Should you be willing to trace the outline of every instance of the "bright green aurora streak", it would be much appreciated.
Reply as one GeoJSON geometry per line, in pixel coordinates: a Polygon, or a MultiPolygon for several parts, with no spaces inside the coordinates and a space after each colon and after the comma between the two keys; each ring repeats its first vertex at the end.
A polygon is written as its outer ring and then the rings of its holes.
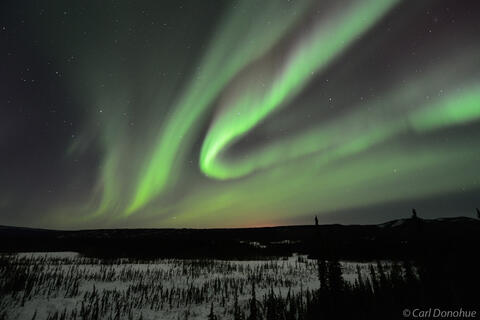
{"type": "MultiPolygon", "coordinates": [[[[127,216],[143,208],[151,201],[158,198],[181,177],[180,171],[206,112],[213,108],[217,109],[201,147],[199,165],[204,174],[212,179],[228,180],[246,176],[260,170],[298,172],[298,166],[289,162],[311,154],[313,163],[307,163],[310,172],[320,172],[321,185],[330,186],[323,194],[332,196],[336,179],[352,179],[353,171],[366,173],[365,179],[379,175],[381,167],[372,168],[369,161],[350,162],[331,178],[325,170],[334,161],[360,154],[387,140],[394,142],[395,137],[410,131],[423,132],[474,121],[479,117],[480,86],[461,87],[452,93],[426,102],[421,98],[427,91],[450,84],[436,80],[435,72],[410,81],[416,88],[413,93],[400,87],[390,89],[390,97],[382,101],[359,105],[356,110],[331,123],[319,126],[251,150],[243,157],[228,156],[228,149],[279,108],[292,108],[288,105],[305,87],[393,8],[397,0],[350,1],[328,8],[328,18],[314,19],[308,16],[316,4],[305,1],[298,2],[295,7],[268,1],[257,7],[250,2],[241,2],[242,8],[235,8],[221,24],[220,31],[212,40],[191,82],[180,96],[165,121],[151,152],[138,176],[137,186],[133,191],[133,197],[125,212],[127,216]],[[275,59],[275,51],[282,45],[288,47],[288,51],[271,66],[258,67],[258,60],[275,59]],[[313,22],[297,35],[302,17],[309,17],[313,22]],[[404,115],[385,119],[385,108],[393,115],[400,107],[404,115]],[[360,124],[377,122],[374,128],[360,124]],[[414,105],[413,109],[405,110],[405,105],[414,105]],[[246,18],[245,12],[254,13],[246,18]],[[267,27],[264,21],[271,21],[267,27]],[[352,171],[351,176],[345,174],[352,171]]],[[[251,208],[234,199],[252,200],[252,194],[243,190],[267,182],[265,189],[274,181],[290,181],[288,191],[299,180],[299,190],[312,183],[306,179],[293,178],[289,175],[281,178],[260,178],[264,173],[260,173],[227,192],[222,192],[212,185],[213,194],[204,195],[190,206],[185,205],[163,206],[165,211],[176,212],[177,223],[206,218],[210,214],[234,208],[256,213],[265,199],[279,197],[283,191],[278,187],[270,192],[264,192],[251,208]]],[[[408,176],[427,165],[431,169],[445,166],[448,156],[434,153],[407,165],[395,165],[408,176]]],[[[105,165],[105,185],[104,203],[116,203],[112,189],[117,188],[112,175],[112,165],[105,165]]],[[[401,198],[445,191],[449,187],[438,184],[409,195],[406,191],[396,196],[401,198]]],[[[337,204],[336,209],[383,201],[380,196],[361,201],[353,199],[362,197],[351,195],[349,204],[337,204]]],[[[302,205],[290,210],[314,210],[318,203],[305,199],[302,205]]],[[[324,203],[320,207],[332,210],[336,208],[324,203]]],[[[275,205],[266,210],[283,211],[275,205]]],[[[450,189],[455,187],[455,179],[450,179],[450,189]]],[[[163,211],[152,207],[147,212],[163,211]]],[[[216,217],[209,222],[215,225],[216,217]]],[[[108,211],[108,205],[100,211],[108,211]]]]}
{"type": "MultiPolygon", "coordinates": [[[[93,188],[83,197],[60,204],[45,219],[55,220],[58,226],[148,226],[199,227],[269,225],[312,215],[452,194],[461,190],[474,191],[480,189],[480,133],[478,129],[480,117],[480,45],[466,32],[435,32],[413,29],[417,20],[421,21],[436,1],[418,3],[395,0],[309,0],[287,1],[274,0],[252,1],[228,1],[221,8],[212,4],[212,17],[180,7],[172,19],[166,12],[156,20],[144,12],[141,4],[120,1],[116,19],[106,19],[101,13],[92,23],[93,40],[69,40],[53,27],[38,30],[39,37],[50,40],[56,32],[62,40],[45,49],[46,55],[59,56],[58,60],[76,50],[85,53],[85,58],[75,66],[68,66],[70,77],[64,76],[82,95],[81,110],[86,122],[65,156],[72,158],[96,149],[100,165],[94,168],[93,188]],[[412,31],[428,33],[419,43],[409,40],[412,31]],[[115,21],[114,29],[101,28],[103,20],[115,21]]],[[[72,22],[72,32],[81,24],[72,22]]]]}
{"type": "MultiPolygon", "coordinates": [[[[220,150],[247,132],[287,99],[298,92],[307,81],[312,72],[324,66],[338,54],[394,5],[397,0],[388,0],[382,1],[370,0],[361,2],[352,1],[340,10],[333,10],[332,16],[325,22],[321,21],[314,27],[311,35],[301,41],[299,48],[295,48],[292,56],[287,62],[283,72],[273,80],[269,92],[256,94],[244,93],[238,101],[231,101],[233,111],[221,116],[214,124],[207,135],[202,150],[200,162],[202,170],[209,176],[224,178],[241,176],[247,172],[231,172],[218,167],[213,163],[220,150]],[[242,111],[246,114],[239,121],[235,121],[232,115],[242,111]],[[228,171],[217,174],[216,171],[228,171]],[[253,110],[249,112],[246,108],[253,110]]],[[[241,67],[258,58],[260,54],[267,52],[279,37],[288,31],[288,25],[295,21],[291,16],[293,11],[281,10],[272,2],[265,10],[275,9],[277,26],[261,27],[254,28],[255,33],[244,38],[236,35],[252,28],[251,22],[234,14],[232,18],[227,19],[228,25],[222,28],[222,33],[212,46],[210,57],[207,52],[205,67],[200,67],[200,79],[195,82],[175,110],[155,149],[144,174],[142,175],[136,195],[128,212],[135,211],[157,195],[167,183],[176,155],[182,144],[182,139],[195,121],[227,82],[241,67]],[[202,88],[205,79],[214,79],[208,88],[202,88]],[[228,58],[219,74],[216,65],[228,58]],[[231,51],[235,52],[232,57],[225,58],[231,51]],[[235,50],[230,42],[235,42],[235,50]],[[238,20],[245,24],[240,26],[238,20]],[[223,48],[229,48],[225,53],[223,48]],[[255,37],[254,41],[248,37],[255,37]]],[[[265,21],[260,17],[259,21],[265,21]]]]}

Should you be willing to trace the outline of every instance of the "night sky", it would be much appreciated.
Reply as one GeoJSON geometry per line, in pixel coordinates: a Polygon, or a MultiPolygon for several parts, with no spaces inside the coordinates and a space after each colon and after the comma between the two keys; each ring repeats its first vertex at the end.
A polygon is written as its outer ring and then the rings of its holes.
{"type": "Polygon", "coordinates": [[[425,218],[463,215],[472,216],[480,203],[480,1],[316,0],[206,1],[112,1],[32,1],[4,0],[0,2],[0,224],[63,229],[129,227],[233,227],[312,223],[316,214],[320,223],[378,223],[409,215],[413,206],[425,218]]]}

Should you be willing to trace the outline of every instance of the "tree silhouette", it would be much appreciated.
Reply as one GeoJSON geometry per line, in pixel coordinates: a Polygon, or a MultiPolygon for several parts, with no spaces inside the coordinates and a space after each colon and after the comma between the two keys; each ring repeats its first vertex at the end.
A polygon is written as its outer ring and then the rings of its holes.
{"type": "Polygon", "coordinates": [[[326,261],[322,259],[323,260],[318,259],[317,261],[318,267],[318,274],[320,282],[320,287],[322,290],[326,290],[328,288],[327,277],[327,266],[326,261]]]}
{"type": "Polygon", "coordinates": [[[243,320],[244,318],[242,317],[241,310],[238,303],[238,294],[237,290],[235,290],[234,297],[234,308],[233,312],[234,316],[234,320],[243,320]]]}
{"type": "Polygon", "coordinates": [[[250,320],[256,320],[260,318],[259,315],[257,307],[256,293],[255,290],[255,282],[252,281],[252,296],[250,302],[250,316],[247,318],[250,320]]]}
{"type": "Polygon", "coordinates": [[[412,214],[411,218],[413,219],[417,219],[418,218],[417,213],[415,208],[412,208],[412,214]]]}
{"type": "Polygon", "coordinates": [[[211,304],[210,312],[208,316],[208,320],[216,320],[217,318],[214,313],[213,308],[213,301],[211,304]]]}
{"type": "Polygon", "coordinates": [[[332,293],[337,293],[342,291],[344,282],[343,280],[342,273],[341,265],[337,259],[328,262],[328,284],[329,288],[332,293]]]}
{"type": "MultiPolygon", "coordinates": [[[[318,219],[316,215],[315,218],[315,226],[318,226],[318,219]]],[[[477,210],[478,212],[478,209],[477,210]]]]}
{"type": "Polygon", "coordinates": [[[476,208],[477,216],[478,219],[480,219],[480,209],[478,208],[476,208]]]}

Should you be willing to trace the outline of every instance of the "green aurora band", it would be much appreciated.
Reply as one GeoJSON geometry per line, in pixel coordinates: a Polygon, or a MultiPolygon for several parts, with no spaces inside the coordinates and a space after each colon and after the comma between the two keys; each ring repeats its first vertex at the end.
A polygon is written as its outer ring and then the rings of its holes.
{"type": "MultiPolygon", "coordinates": [[[[370,0],[361,2],[350,1],[347,7],[332,13],[332,17],[316,26],[307,39],[303,39],[287,63],[282,73],[274,79],[270,90],[266,93],[243,92],[239,101],[233,101],[230,112],[221,116],[210,129],[205,140],[200,157],[200,167],[206,175],[218,178],[228,178],[241,176],[249,172],[233,172],[219,164],[214,163],[218,153],[225,147],[249,131],[271,112],[280,106],[290,97],[298,93],[308,80],[312,72],[322,68],[378,19],[394,5],[395,0],[386,0],[381,2],[370,0]],[[239,122],[235,120],[235,115],[240,112],[244,114],[239,122]]],[[[221,27],[224,31],[212,45],[212,49],[208,51],[204,68],[200,67],[200,75],[181,100],[155,147],[153,154],[141,179],[132,204],[127,212],[132,212],[146,204],[149,200],[158,195],[168,182],[168,175],[173,169],[173,163],[182,145],[183,138],[194,122],[210,104],[229,79],[244,66],[258,58],[262,53],[266,53],[295,20],[291,18],[292,12],[287,9],[279,10],[273,1],[265,10],[275,9],[276,15],[274,21],[279,25],[266,28],[251,26],[251,22],[242,17],[245,13],[235,14],[227,19],[227,26],[221,27]],[[206,79],[214,79],[206,89],[202,87],[206,79]],[[217,67],[220,61],[225,61],[219,75],[217,67]],[[244,30],[254,30],[251,35],[244,30]],[[231,52],[235,52],[233,56],[228,57],[231,52]],[[261,32],[263,30],[275,32],[261,32]],[[239,46],[235,50],[232,46],[239,46]]],[[[264,21],[261,17],[252,21],[264,21]]],[[[253,3],[248,1],[241,4],[247,5],[253,3]]],[[[244,8],[251,13],[253,8],[244,8]]]]}
{"type": "MultiPolygon", "coordinates": [[[[54,216],[59,227],[96,225],[115,226],[192,226],[196,227],[269,225],[314,212],[324,213],[439,195],[460,189],[473,190],[480,188],[479,148],[472,148],[472,141],[480,141],[480,131],[470,130],[470,141],[455,133],[478,123],[480,116],[480,71],[477,65],[480,46],[472,44],[467,52],[445,50],[434,64],[427,64],[419,75],[400,66],[395,75],[387,78],[382,95],[345,103],[335,116],[327,116],[331,103],[326,100],[323,86],[312,89],[332,66],[340,69],[336,79],[341,83],[356,85],[347,76],[356,66],[338,64],[370,32],[402,4],[400,0],[291,1],[240,1],[226,7],[226,14],[214,24],[214,29],[197,60],[190,62],[189,52],[178,52],[178,63],[162,64],[177,48],[173,41],[168,50],[157,49],[150,52],[151,70],[163,69],[171,77],[162,82],[146,71],[148,86],[143,101],[131,103],[135,91],[133,82],[121,59],[107,53],[122,50],[106,44],[98,63],[86,63],[74,72],[82,79],[73,81],[84,93],[86,104],[95,105],[95,113],[90,114],[82,136],[72,144],[66,156],[84,152],[91,144],[98,143],[101,150],[101,162],[95,187],[87,203],[59,205],[46,220],[54,216]],[[306,109],[316,109],[318,121],[301,124],[306,109]],[[271,137],[241,150],[241,145],[256,135],[271,137]],[[117,80],[110,80],[106,88],[101,84],[111,70],[120,70],[117,80]],[[282,136],[274,129],[284,125],[294,124],[291,132],[282,136]],[[139,109],[138,126],[125,118],[139,109]],[[306,91],[313,99],[300,99],[306,91]],[[454,132],[445,140],[443,133],[454,132]],[[186,61],[194,66],[188,69],[186,61]]],[[[422,5],[416,5],[409,14],[414,16],[422,5]]],[[[171,39],[181,38],[184,34],[174,34],[171,39]]],[[[350,89],[342,87],[337,96],[350,89]]]]}

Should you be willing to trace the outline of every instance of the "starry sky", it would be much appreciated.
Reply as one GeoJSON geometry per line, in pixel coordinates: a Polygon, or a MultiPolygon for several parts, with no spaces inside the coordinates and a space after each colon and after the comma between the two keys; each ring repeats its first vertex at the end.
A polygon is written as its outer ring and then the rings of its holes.
{"type": "Polygon", "coordinates": [[[151,0],[25,1],[5,0],[0,2],[0,224],[61,229],[135,227],[238,227],[312,223],[316,214],[320,223],[377,223],[408,216],[413,206],[421,217],[472,216],[480,203],[480,1],[323,0],[161,1],[151,0]]]}

